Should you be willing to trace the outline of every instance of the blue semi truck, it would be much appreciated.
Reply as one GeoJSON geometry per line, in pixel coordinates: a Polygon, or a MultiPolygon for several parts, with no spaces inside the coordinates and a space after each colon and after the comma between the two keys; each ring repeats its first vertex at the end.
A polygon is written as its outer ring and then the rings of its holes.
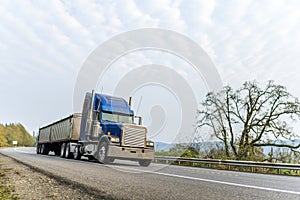
{"type": "Polygon", "coordinates": [[[94,91],[86,93],[85,99],[83,105],[82,113],[75,113],[67,117],[45,126],[39,129],[39,134],[37,138],[37,153],[46,155],[50,152],[65,158],[81,159],[82,156],[92,159],[96,159],[101,163],[107,163],[112,162],[116,159],[125,159],[138,161],[141,166],[149,166],[154,157],[154,142],[147,140],[147,128],[142,125],[142,118],[134,115],[134,112],[131,108],[131,97],[128,102],[122,98],[95,93],[94,91]]]}

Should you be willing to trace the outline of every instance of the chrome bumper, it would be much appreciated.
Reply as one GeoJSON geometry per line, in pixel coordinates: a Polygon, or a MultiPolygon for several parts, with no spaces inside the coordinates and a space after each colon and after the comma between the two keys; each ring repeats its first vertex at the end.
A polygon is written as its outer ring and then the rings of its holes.
{"type": "Polygon", "coordinates": [[[154,160],[154,150],[152,149],[146,149],[132,148],[126,147],[114,146],[110,145],[108,149],[107,156],[110,157],[120,158],[137,160],[142,159],[154,160]]]}

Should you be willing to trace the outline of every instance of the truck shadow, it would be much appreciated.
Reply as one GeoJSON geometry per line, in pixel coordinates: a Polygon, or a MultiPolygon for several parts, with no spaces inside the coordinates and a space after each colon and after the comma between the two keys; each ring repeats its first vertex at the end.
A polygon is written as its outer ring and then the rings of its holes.
{"type": "MultiPolygon", "coordinates": [[[[112,162],[105,164],[105,166],[118,166],[135,167],[140,167],[138,163],[134,161],[125,160],[121,160],[117,159],[113,162],[112,162]]],[[[100,165],[102,165],[104,164],[98,163],[100,162],[96,159],[89,159],[88,157],[84,157],[84,155],[80,160],[80,161],[85,162],[96,163],[100,165]]],[[[50,153],[46,156],[60,158],[62,157],[55,155],[54,152],[48,152],[50,153]]],[[[75,161],[77,160],[71,159],[61,158],[63,159],[66,160],[75,161]]]]}

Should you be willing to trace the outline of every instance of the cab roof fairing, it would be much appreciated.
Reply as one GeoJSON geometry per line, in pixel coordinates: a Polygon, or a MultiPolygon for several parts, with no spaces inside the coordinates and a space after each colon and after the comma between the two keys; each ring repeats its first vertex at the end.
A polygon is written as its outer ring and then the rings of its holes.
{"type": "Polygon", "coordinates": [[[120,97],[116,97],[102,94],[95,93],[94,106],[94,110],[102,111],[106,111],[112,113],[117,113],[129,115],[134,115],[134,111],[130,109],[130,107],[127,101],[124,99],[120,97]]]}

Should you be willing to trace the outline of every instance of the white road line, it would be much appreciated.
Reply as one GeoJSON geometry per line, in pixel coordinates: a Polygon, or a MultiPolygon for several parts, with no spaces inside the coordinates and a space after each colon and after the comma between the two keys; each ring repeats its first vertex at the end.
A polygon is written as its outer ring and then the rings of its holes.
{"type": "Polygon", "coordinates": [[[117,166],[113,166],[109,165],[109,167],[116,168],[126,169],[129,170],[142,172],[147,173],[156,174],[173,177],[188,179],[192,180],[196,180],[213,183],[217,183],[227,185],[242,187],[247,188],[263,190],[277,192],[293,194],[300,195],[300,192],[294,191],[285,190],[270,188],[257,186],[241,184],[236,183],[226,182],[214,180],[200,178],[187,176],[180,175],[167,173],[158,172],[145,170],[135,169],[124,167],[117,166]]]}

